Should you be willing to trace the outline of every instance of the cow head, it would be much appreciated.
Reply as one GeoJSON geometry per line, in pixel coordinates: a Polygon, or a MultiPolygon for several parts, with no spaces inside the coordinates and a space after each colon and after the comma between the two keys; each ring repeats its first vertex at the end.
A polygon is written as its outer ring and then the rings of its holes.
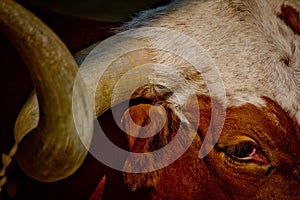
{"type": "Polygon", "coordinates": [[[77,54],[77,59],[86,58],[81,74],[77,72],[77,66],[65,47],[54,34],[37,19],[13,1],[3,0],[0,4],[0,29],[16,47],[28,67],[36,92],[29,99],[20,113],[15,125],[15,137],[16,143],[9,154],[3,156],[4,172],[12,157],[16,152],[19,165],[27,174],[40,181],[54,181],[62,179],[70,175],[82,164],[92,137],[93,109],[96,115],[101,117],[112,111],[109,122],[109,126],[119,125],[123,132],[111,127],[106,133],[116,140],[125,139],[125,148],[131,152],[145,154],[142,158],[129,153],[123,161],[121,179],[116,179],[116,171],[108,169],[107,184],[100,184],[104,190],[103,198],[113,198],[126,194],[128,198],[145,196],[154,199],[202,199],[246,199],[250,198],[263,199],[297,199],[299,191],[299,164],[300,160],[299,139],[299,93],[299,47],[300,43],[299,30],[299,4],[295,1],[198,1],[188,0],[180,2],[176,1],[172,4],[143,14],[124,28],[135,28],[147,25],[154,29],[139,29],[120,34],[119,40],[109,40],[100,44],[100,48],[94,46],[77,54]],[[195,63],[192,58],[204,56],[193,53],[197,48],[192,41],[195,41],[206,50],[219,72],[217,77],[210,73],[210,65],[205,61],[199,63],[206,66],[200,72],[190,63],[195,63]],[[180,32],[177,36],[188,35],[187,40],[175,40],[181,38],[165,34],[158,35],[157,26],[180,32]],[[164,154],[156,155],[152,153],[169,146],[175,139],[175,145],[164,154]],[[115,52],[124,50],[123,40],[129,41],[129,51],[119,54],[115,52]],[[123,191],[118,194],[112,188],[117,186],[123,191]],[[223,83],[222,88],[215,84],[219,79],[223,83]],[[140,66],[133,74],[129,71],[136,66],[140,66]],[[149,63],[156,65],[148,69],[149,63]],[[145,37],[143,30],[149,30],[145,37]],[[108,43],[112,49],[105,48],[108,43]]]}

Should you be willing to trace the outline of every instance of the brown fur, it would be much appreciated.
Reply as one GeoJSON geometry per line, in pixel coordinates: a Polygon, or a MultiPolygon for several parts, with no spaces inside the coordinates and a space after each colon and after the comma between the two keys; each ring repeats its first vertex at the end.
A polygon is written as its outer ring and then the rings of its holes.
{"type": "MultiPolygon", "coordinates": [[[[152,173],[144,174],[130,174],[124,173],[125,182],[131,189],[135,190],[148,188],[149,195],[154,199],[272,199],[299,199],[299,164],[300,160],[299,139],[299,127],[279,105],[268,98],[264,97],[267,107],[258,107],[251,104],[247,104],[237,107],[231,107],[227,109],[227,114],[225,124],[221,135],[214,149],[208,156],[203,159],[198,159],[198,152],[202,143],[203,137],[206,135],[211,116],[211,106],[209,97],[200,96],[198,102],[190,102],[183,112],[198,131],[198,136],[194,139],[194,143],[182,157],[167,167],[152,173]],[[235,160],[226,152],[226,147],[239,144],[246,141],[253,141],[257,146],[258,152],[254,160],[249,162],[243,162],[235,160]],[[194,111],[200,107],[201,112],[199,123],[194,111]]],[[[167,134],[162,130],[158,135],[149,139],[137,139],[135,143],[131,144],[131,150],[142,152],[148,152],[152,142],[155,143],[155,138],[167,134]]],[[[134,118],[138,116],[137,120],[140,122],[144,120],[147,121],[148,117],[144,112],[139,112],[140,109],[144,110],[150,107],[144,104],[129,109],[133,112],[138,111],[140,115],[135,114],[131,115],[134,118]]],[[[175,132],[169,129],[167,133],[173,135],[175,132]]],[[[214,127],[218,126],[218,119],[214,123],[214,127]]],[[[160,137],[160,141],[168,142],[171,140],[162,140],[160,137]]]]}
{"type": "MultiPolygon", "coordinates": [[[[299,145],[300,141],[299,70],[299,1],[263,1],[257,0],[203,1],[187,0],[180,2],[176,2],[169,7],[152,11],[146,11],[124,28],[133,28],[146,26],[155,27],[164,27],[181,32],[193,38],[207,50],[214,60],[220,72],[226,91],[227,109],[224,127],[221,125],[218,113],[215,118],[211,118],[212,114],[210,94],[204,92],[204,82],[198,75],[186,78],[185,82],[176,80],[165,87],[172,88],[173,93],[164,100],[162,104],[167,111],[168,115],[173,116],[155,137],[144,139],[130,139],[130,148],[137,152],[148,152],[156,149],[150,147],[159,137],[160,148],[168,144],[171,140],[163,140],[162,136],[174,136],[178,128],[169,126],[183,115],[187,118],[185,133],[188,137],[191,131],[197,131],[198,135],[186,153],[167,167],[147,174],[137,174],[123,173],[124,182],[133,193],[140,190],[147,191],[150,198],[155,199],[300,199],[300,152],[299,145]],[[216,141],[215,132],[221,129],[222,133],[213,150],[203,159],[199,159],[198,154],[200,148],[205,137],[209,136],[210,141],[216,141]],[[240,158],[234,155],[237,148],[251,144],[254,154],[240,158]],[[187,96],[198,94],[198,102],[191,100],[186,103],[187,96]],[[183,99],[183,104],[176,99],[172,99],[172,95],[183,99]],[[196,111],[200,108],[200,120],[196,111]],[[165,102],[175,106],[170,108],[165,102]],[[187,129],[192,125],[194,129],[187,129]],[[211,121],[213,126],[209,128],[211,121]]],[[[154,60],[174,68],[168,73],[180,72],[185,75],[193,68],[173,55],[157,50],[157,55],[154,60]]],[[[129,109],[134,112],[133,118],[138,117],[139,124],[148,123],[149,119],[144,111],[150,106],[141,104],[129,109]]],[[[149,38],[150,44],[163,43],[167,48],[169,44],[168,34],[162,40],[155,38],[149,38]]],[[[134,164],[147,168],[151,167],[153,160],[138,161],[134,164]]],[[[215,112],[221,112],[223,102],[219,103],[215,112]]],[[[163,70],[157,69],[158,73],[163,74],[163,70]]],[[[146,96],[142,94],[136,98],[146,96]]],[[[126,131],[133,131],[129,127],[126,131]]],[[[177,46],[178,50],[183,47],[177,46]]]]}
{"type": "Polygon", "coordinates": [[[283,5],[281,9],[281,13],[280,13],[279,17],[283,19],[286,24],[297,34],[300,35],[300,21],[299,17],[300,15],[299,11],[297,11],[294,7],[287,5],[283,5]]]}

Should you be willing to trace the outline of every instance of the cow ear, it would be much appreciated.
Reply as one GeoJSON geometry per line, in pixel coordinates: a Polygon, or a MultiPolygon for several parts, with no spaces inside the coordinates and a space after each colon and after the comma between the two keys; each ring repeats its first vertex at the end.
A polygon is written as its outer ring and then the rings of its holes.
{"type": "Polygon", "coordinates": [[[295,32],[293,33],[300,35],[300,11],[298,7],[298,9],[291,5],[285,5],[285,4],[281,6],[281,11],[278,16],[295,32]]]}
{"type": "MultiPolygon", "coordinates": [[[[139,104],[129,108],[123,115],[121,121],[123,127],[127,135],[130,152],[139,153],[149,153],[164,147],[169,143],[176,134],[179,126],[179,119],[174,113],[172,109],[162,105],[139,104]]],[[[129,156],[124,165],[126,171],[130,170],[138,173],[123,173],[124,182],[131,191],[148,188],[155,187],[159,180],[161,170],[155,170],[154,164],[158,162],[150,153],[149,155],[140,159],[133,159],[129,156]],[[144,173],[139,173],[141,169],[154,172],[144,173]]]]}

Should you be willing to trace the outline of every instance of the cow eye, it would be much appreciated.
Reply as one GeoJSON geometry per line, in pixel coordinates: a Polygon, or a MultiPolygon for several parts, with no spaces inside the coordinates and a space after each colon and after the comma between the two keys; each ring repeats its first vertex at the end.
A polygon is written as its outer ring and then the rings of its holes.
{"type": "Polygon", "coordinates": [[[225,153],[227,159],[228,159],[241,163],[253,163],[261,165],[268,165],[270,164],[265,152],[262,151],[255,142],[251,141],[246,141],[235,144],[226,146],[220,149],[225,153]]]}
{"type": "Polygon", "coordinates": [[[256,154],[257,152],[257,150],[255,146],[249,143],[243,143],[245,144],[236,145],[233,152],[232,151],[232,156],[233,156],[238,159],[245,159],[250,158],[256,154]]]}
{"type": "Polygon", "coordinates": [[[249,142],[244,142],[242,143],[230,146],[225,148],[225,153],[235,160],[242,161],[254,160],[258,157],[261,157],[257,155],[261,154],[260,153],[257,147],[253,144],[249,142]]]}

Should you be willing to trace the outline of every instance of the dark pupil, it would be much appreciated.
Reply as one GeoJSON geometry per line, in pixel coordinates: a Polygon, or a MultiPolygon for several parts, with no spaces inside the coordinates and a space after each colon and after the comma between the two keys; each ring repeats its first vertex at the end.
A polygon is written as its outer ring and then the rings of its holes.
{"type": "Polygon", "coordinates": [[[253,146],[251,144],[247,143],[239,145],[238,144],[235,148],[234,153],[233,151],[233,156],[237,157],[238,158],[244,158],[249,156],[253,151],[253,146]]]}

